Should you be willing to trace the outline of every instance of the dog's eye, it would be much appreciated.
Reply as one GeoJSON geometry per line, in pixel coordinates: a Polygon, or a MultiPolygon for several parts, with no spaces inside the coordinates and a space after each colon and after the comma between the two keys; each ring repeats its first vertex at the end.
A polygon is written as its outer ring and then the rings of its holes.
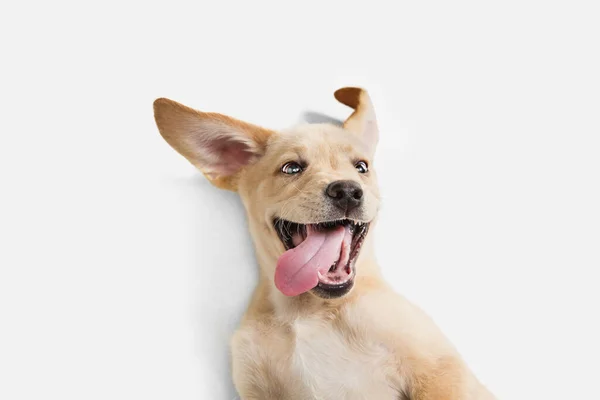
{"type": "Polygon", "coordinates": [[[303,169],[301,165],[296,162],[287,162],[282,166],[281,170],[283,173],[291,175],[300,173],[303,169]]]}
{"type": "Polygon", "coordinates": [[[368,172],[368,166],[366,162],[364,161],[360,161],[355,164],[355,168],[357,169],[359,173],[364,173],[368,172]]]}

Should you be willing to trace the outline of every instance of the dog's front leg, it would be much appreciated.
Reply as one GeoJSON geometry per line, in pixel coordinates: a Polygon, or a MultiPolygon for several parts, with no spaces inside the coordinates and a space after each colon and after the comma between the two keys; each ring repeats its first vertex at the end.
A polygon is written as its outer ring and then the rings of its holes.
{"type": "Polygon", "coordinates": [[[289,356],[282,348],[281,336],[274,334],[264,335],[265,328],[260,329],[253,325],[246,325],[235,333],[231,343],[232,359],[232,375],[234,384],[241,400],[302,400],[310,397],[305,397],[295,381],[290,378],[286,361],[289,356]]]}
{"type": "Polygon", "coordinates": [[[285,387],[271,376],[271,374],[263,375],[263,372],[259,371],[247,371],[247,373],[244,377],[234,376],[234,383],[241,400],[287,400],[292,398],[286,393],[285,387]]]}
{"type": "Polygon", "coordinates": [[[348,309],[348,321],[360,321],[360,326],[370,339],[383,344],[393,355],[397,363],[396,373],[390,377],[394,386],[412,400],[490,400],[495,399],[479,382],[466,365],[456,350],[448,341],[439,329],[428,316],[401,296],[384,288],[363,297],[348,309]],[[380,323],[385,317],[385,324],[380,323]]]}
{"type": "Polygon", "coordinates": [[[240,400],[305,400],[312,397],[308,395],[302,390],[296,390],[292,387],[291,389],[282,385],[283,384],[277,383],[273,384],[273,382],[265,384],[265,382],[256,383],[236,384],[236,388],[240,397],[240,400]]]}
{"type": "Polygon", "coordinates": [[[240,400],[285,400],[288,398],[283,397],[279,394],[274,395],[268,390],[256,386],[254,387],[249,387],[239,390],[238,391],[240,396],[240,400]]]}
{"type": "Polygon", "coordinates": [[[461,360],[452,356],[448,356],[432,360],[413,360],[413,364],[410,368],[409,379],[409,391],[411,400],[470,400],[472,399],[468,392],[468,371],[466,371],[461,360]]]}
{"type": "Polygon", "coordinates": [[[267,364],[258,364],[248,363],[241,365],[240,360],[234,359],[233,370],[233,380],[241,400],[285,400],[292,399],[287,392],[288,390],[276,373],[269,368],[267,364]]]}
{"type": "Polygon", "coordinates": [[[494,400],[496,399],[486,387],[481,384],[466,366],[461,358],[458,355],[442,356],[434,360],[418,361],[412,366],[409,381],[408,379],[410,398],[412,400],[494,400]]]}

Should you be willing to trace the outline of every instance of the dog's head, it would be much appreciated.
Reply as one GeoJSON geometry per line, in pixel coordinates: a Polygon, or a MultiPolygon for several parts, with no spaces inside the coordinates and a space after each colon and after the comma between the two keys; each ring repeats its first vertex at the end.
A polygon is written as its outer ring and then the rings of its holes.
{"type": "Polygon", "coordinates": [[[249,223],[261,267],[268,278],[284,295],[293,296],[309,291],[322,298],[340,297],[351,291],[357,271],[356,261],[379,207],[379,194],[372,162],[378,138],[378,129],[372,104],[367,92],[358,88],[344,88],[335,92],[335,98],[355,110],[341,127],[328,124],[307,124],[282,132],[272,131],[219,114],[199,112],[167,99],[157,99],[154,104],[155,119],[161,134],[170,145],[204,173],[213,184],[220,188],[238,191],[248,212],[249,223]]]}

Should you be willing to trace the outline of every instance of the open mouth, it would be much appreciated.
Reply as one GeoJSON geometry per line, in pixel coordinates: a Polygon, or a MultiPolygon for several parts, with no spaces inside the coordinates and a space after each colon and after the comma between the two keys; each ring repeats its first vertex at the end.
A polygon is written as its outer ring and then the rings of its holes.
{"type": "Polygon", "coordinates": [[[355,275],[354,265],[369,228],[369,223],[344,219],[312,224],[302,224],[280,219],[274,219],[274,228],[287,251],[279,258],[275,275],[275,284],[282,293],[289,296],[294,296],[311,290],[320,297],[329,298],[341,297],[351,290],[355,275]]]}

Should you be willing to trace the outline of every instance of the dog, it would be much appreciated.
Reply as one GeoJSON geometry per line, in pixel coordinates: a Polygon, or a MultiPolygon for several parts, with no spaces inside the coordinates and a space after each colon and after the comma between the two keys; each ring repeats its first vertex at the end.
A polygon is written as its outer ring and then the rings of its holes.
{"type": "Polygon", "coordinates": [[[341,126],[330,124],[306,124],[278,132],[215,113],[197,111],[163,97],[154,101],[154,116],[160,135],[178,152],[194,165],[217,187],[238,192],[244,205],[260,268],[259,282],[243,319],[231,342],[233,382],[242,400],[305,400],[312,399],[333,400],[348,399],[475,400],[495,398],[470,370],[455,349],[425,313],[391,289],[382,277],[374,255],[372,234],[381,202],[373,160],[379,133],[374,107],[367,91],[356,87],[345,87],[334,92],[335,99],[354,110],[341,126]]]}

